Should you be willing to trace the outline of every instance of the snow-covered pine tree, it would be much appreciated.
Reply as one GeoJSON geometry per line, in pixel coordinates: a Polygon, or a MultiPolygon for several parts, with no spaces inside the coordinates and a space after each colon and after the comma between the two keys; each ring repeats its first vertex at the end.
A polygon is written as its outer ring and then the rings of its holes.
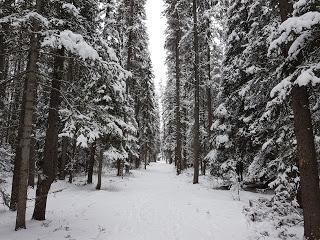
{"type": "Polygon", "coordinates": [[[95,17],[98,11],[98,4],[84,1],[79,4],[89,8],[91,12],[89,13],[85,10],[79,11],[76,6],[67,2],[60,1],[45,5],[50,23],[50,29],[43,34],[47,35],[42,43],[43,49],[54,52],[53,63],[53,68],[50,93],[47,126],[43,158],[38,162],[39,170],[36,197],[36,201],[33,218],[37,220],[45,220],[47,196],[51,186],[56,177],[58,153],[58,137],[60,126],[60,119],[59,112],[61,108],[61,102],[62,82],[65,77],[65,58],[66,52],[74,53],[78,57],[85,59],[96,60],[98,57],[98,53],[86,43],[82,35],[74,33],[75,30],[84,35],[90,32],[90,36],[94,36],[94,31],[90,30],[95,28],[95,17]]]}
{"type": "Polygon", "coordinates": [[[182,146],[181,117],[181,79],[180,46],[181,35],[182,33],[180,24],[180,18],[181,10],[178,1],[166,1],[166,5],[167,4],[165,13],[168,21],[167,37],[166,44],[166,48],[168,52],[167,61],[170,61],[170,67],[173,66],[173,69],[170,69],[172,72],[175,84],[174,102],[175,108],[174,106],[175,123],[174,125],[175,133],[174,158],[177,170],[177,174],[180,174],[184,167],[182,163],[182,146]]]}
{"type": "Polygon", "coordinates": [[[273,89],[273,96],[276,92],[276,99],[281,101],[290,93],[293,111],[295,136],[297,141],[297,164],[299,168],[301,185],[301,198],[303,207],[304,221],[304,237],[308,239],[320,239],[320,209],[318,203],[320,199],[318,164],[317,162],[312,119],[312,113],[310,107],[309,87],[318,83],[319,58],[318,43],[318,33],[320,25],[319,16],[319,8],[320,6],[318,1],[306,1],[298,0],[293,6],[292,1],[282,0],[278,2],[282,23],[279,27],[276,37],[270,46],[270,51],[277,50],[278,55],[283,56],[285,59],[278,69],[279,75],[283,80],[273,89]]]}
{"type": "Polygon", "coordinates": [[[150,54],[148,50],[148,38],[145,23],[146,16],[144,7],[145,5],[145,1],[125,0],[119,3],[118,20],[120,39],[122,45],[121,58],[126,65],[126,69],[131,72],[131,76],[127,79],[127,100],[134,110],[134,119],[131,113],[126,115],[126,121],[130,122],[137,126],[137,136],[139,147],[139,155],[133,154],[130,155],[130,162],[135,162],[135,166],[138,168],[143,160],[147,164],[150,160],[150,156],[153,156],[152,150],[147,146],[154,142],[154,139],[150,133],[156,132],[155,125],[156,118],[151,116],[156,116],[152,68],[150,60],[150,54]],[[146,93],[147,95],[142,96],[141,93],[146,93]]]}

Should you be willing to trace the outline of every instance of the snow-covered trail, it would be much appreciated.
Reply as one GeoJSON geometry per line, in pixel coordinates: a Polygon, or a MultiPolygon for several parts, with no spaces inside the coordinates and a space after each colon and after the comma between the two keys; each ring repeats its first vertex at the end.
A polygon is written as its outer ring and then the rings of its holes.
{"type": "MultiPolygon", "coordinates": [[[[173,167],[164,163],[151,164],[147,171],[142,170],[134,171],[134,177],[121,179],[115,178],[104,178],[104,188],[100,191],[95,191],[93,186],[76,186],[59,183],[55,184],[54,189],[68,188],[59,193],[50,195],[48,206],[47,222],[28,221],[28,230],[13,232],[14,220],[14,214],[8,212],[0,213],[0,240],[58,240],[62,239],[85,240],[95,239],[106,240],[243,240],[249,239],[249,226],[242,212],[243,202],[234,201],[228,191],[215,191],[200,185],[191,185],[191,175],[189,183],[184,176],[176,176],[173,167]]],[[[30,219],[32,206],[27,214],[30,219]]]]}

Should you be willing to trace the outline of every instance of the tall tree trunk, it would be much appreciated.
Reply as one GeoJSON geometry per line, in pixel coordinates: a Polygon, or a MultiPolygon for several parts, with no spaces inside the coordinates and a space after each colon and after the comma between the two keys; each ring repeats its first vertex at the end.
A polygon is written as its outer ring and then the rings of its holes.
{"type": "MultiPolygon", "coordinates": [[[[8,114],[5,112],[6,102],[5,103],[7,85],[5,82],[7,78],[8,72],[9,60],[8,49],[8,43],[6,37],[9,33],[9,24],[7,23],[1,23],[0,26],[0,126],[5,126],[6,118],[5,120],[5,115],[11,116],[10,115],[10,110],[8,109],[8,114]]],[[[10,15],[12,11],[11,10],[13,4],[13,0],[3,0],[1,4],[0,18],[6,17],[6,16],[10,15]]],[[[5,132],[0,131],[0,144],[3,143],[7,143],[8,139],[8,134],[9,128],[7,128],[5,132]]]]}
{"type": "MultiPolygon", "coordinates": [[[[10,204],[9,208],[12,212],[16,210],[17,196],[19,185],[19,172],[21,155],[21,151],[20,142],[22,135],[24,116],[24,109],[21,102],[20,105],[20,97],[21,93],[20,84],[16,83],[14,86],[14,101],[12,104],[13,106],[12,115],[10,119],[10,123],[8,120],[8,133],[7,133],[9,140],[8,139],[9,144],[15,144],[15,152],[14,165],[12,185],[11,192],[10,204]],[[16,128],[11,125],[15,120],[19,120],[19,124],[17,138],[14,133],[16,128]],[[17,112],[21,107],[20,115],[18,118],[14,112],[17,112]]],[[[18,65],[16,73],[21,73],[21,60],[18,60],[18,65]]],[[[26,86],[24,84],[23,93],[25,93],[26,86]]],[[[17,79],[20,81],[22,79],[17,79]]],[[[23,82],[26,84],[26,81],[23,82]]],[[[24,94],[23,97],[24,100],[24,94]]]]}
{"type": "Polygon", "coordinates": [[[194,127],[193,132],[194,130],[193,137],[193,155],[194,159],[193,162],[194,168],[194,172],[193,183],[196,184],[199,182],[199,169],[200,147],[200,139],[199,141],[200,133],[200,121],[199,116],[200,104],[199,100],[200,100],[200,90],[199,67],[199,58],[198,33],[197,4],[197,0],[193,0],[193,23],[194,45],[194,52],[195,56],[194,69],[195,80],[194,89],[194,127]]]}
{"type": "MultiPolygon", "coordinates": [[[[297,142],[298,158],[298,162],[300,174],[302,203],[304,219],[304,238],[310,240],[320,240],[320,191],[319,186],[318,163],[317,163],[313,129],[312,120],[309,103],[309,94],[306,86],[301,87],[296,85],[293,88],[291,92],[293,112],[294,114],[294,126],[297,142]]],[[[292,3],[287,0],[279,0],[279,7],[282,21],[287,20],[289,15],[292,13],[293,9],[292,3]]],[[[288,55],[288,46],[283,51],[286,58],[288,55]]],[[[285,72],[286,76],[291,72],[285,72]]]]}
{"type": "Polygon", "coordinates": [[[304,220],[304,235],[306,239],[313,240],[320,240],[320,192],[319,185],[318,164],[317,162],[311,114],[309,106],[309,95],[306,87],[294,86],[291,94],[293,103],[292,103],[294,115],[294,119],[295,133],[297,140],[298,155],[299,161],[298,160],[300,175],[300,179],[304,220]]]}
{"type": "MultiPolygon", "coordinates": [[[[8,62],[7,49],[8,45],[7,41],[6,36],[9,32],[9,24],[7,23],[1,23],[0,26],[0,83],[6,80],[8,71],[8,62]]],[[[0,86],[0,113],[4,114],[5,107],[6,89],[7,84],[3,82],[0,86]]],[[[12,4],[12,0],[3,0],[1,6],[0,18],[2,18],[10,14],[10,9],[12,4]]],[[[5,126],[5,121],[4,116],[3,114],[0,118],[0,126],[5,126]]],[[[0,144],[5,140],[3,135],[0,135],[0,144]]]]}
{"type": "Polygon", "coordinates": [[[207,88],[207,102],[208,120],[208,124],[207,128],[208,136],[208,148],[209,152],[211,148],[210,144],[210,141],[212,133],[211,129],[213,122],[213,118],[212,99],[212,90],[210,86],[211,80],[211,54],[209,44],[208,42],[207,53],[207,62],[208,80],[208,84],[209,86],[207,88]]]}
{"type": "MultiPolygon", "coordinates": [[[[34,117],[33,115],[34,122],[32,130],[32,136],[30,145],[30,149],[29,166],[29,171],[28,186],[34,188],[35,180],[35,175],[36,167],[35,169],[36,159],[35,161],[36,153],[36,142],[37,144],[36,137],[36,127],[37,117],[37,113],[38,112],[34,111],[34,117]]],[[[37,84],[35,92],[35,102],[37,102],[37,94],[38,84],[37,84]]]]}
{"type": "Polygon", "coordinates": [[[28,186],[34,188],[35,180],[35,165],[36,147],[36,141],[35,130],[33,127],[32,140],[31,138],[30,149],[29,166],[29,171],[28,186]]]}
{"type": "Polygon", "coordinates": [[[87,182],[88,184],[92,184],[93,180],[92,181],[93,175],[93,174],[95,159],[96,147],[96,143],[94,143],[96,142],[92,143],[91,147],[90,158],[88,168],[88,177],[87,182]]]}
{"type": "Polygon", "coordinates": [[[121,174],[122,169],[121,164],[122,164],[120,159],[118,160],[117,161],[117,176],[122,176],[122,172],[121,174]]]}
{"type": "MultiPolygon", "coordinates": [[[[207,62],[208,84],[206,91],[207,93],[207,111],[208,117],[207,136],[207,147],[206,151],[207,153],[210,151],[211,147],[211,129],[213,122],[212,100],[212,96],[210,84],[211,80],[211,54],[210,50],[209,43],[207,43],[207,62]]],[[[206,176],[206,172],[207,160],[204,160],[203,163],[204,164],[202,174],[206,176]]],[[[209,20],[208,22],[208,28],[209,26],[209,20]]]]}
{"type": "MultiPolygon", "coordinates": [[[[132,66],[133,48],[133,33],[131,28],[133,27],[134,9],[134,0],[129,0],[130,2],[130,10],[129,15],[130,13],[129,25],[130,29],[128,37],[127,54],[127,70],[130,71],[132,67],[131,64],[132,66]]],[[[127,82],[127,91],[129,91],[128,86],[129,86],[129,82],[127,82]]],[[[126,80],[129,81],[129,80],[130,79],[126,80]]]]}
{"type": "MultiPolygon", "coordinates": [[[[27,198],[27,193],[29,173],[29,167],[30,147],[33,124],[33,120],[35,104],[35,97],[37,82],[37,64],[39,56],[40,44],[40,35],[34,33],[39,30],[36,22],[33,23],[34,27],[32,35],[31,33],[29,56],[28,58],[27,71],[27,76],[26,74],[24,93],[21,116],[23,117],[23,121],[20,122],[21,136],[19,140],[19,144],[17,148],[16,154],[17,162],[17,168],[19,177],[14,176],[13,180],[19,181],[15,183],[19,186],[17,194],[17,205],[16,203],[17,211],[16,224],[15,229],[17,230],[22,228],[26,228],[25,221],[26,208],[27,198]]],[[[40,4],[40,0],[37,1],[38,11],[40,4]]]]}
{"type": "MultiPolygon", "coordinates": [[[[10,205],[9,207],[11,211],[16,211],[17,205],[17,201],[19,188],[20,174],[21,156],[22,148],[20,143],[22,139],[22,137],[24,126],[25,105],[26,104],[22,103],[20,115],[19,126],[17,138],[16,142],[16,146],[14,162],[14,166],[12,183],[11,192],[10,205]]],[[[25,95],[26,91],[24,90],[23,97],[23,101],[24,103],[26,97],[25,95]]],[[[27,82],[25,79],[25,84],[24,89],[26,89],[26,86],[27,82]]]]}
{"type": "MultiPolygon", "coordinates": [[[[69,177],[68,182],[71,183],[72,183],[73,179],[74,162],[75,160],[77,149],[77,141],[75,137],[73,140],[73,146],[72,155],[70,159],[69,160],[68,168],[69,172],[69,177]]],[[[79,131],[78,130],[77,128],[75,132],[79,131]]]]}
{"type": "MultiPolygon", "coordinates": [[[[68,158],[68,152],[69,140],[67,137],[63,137],[62,140],[62,150],[60,159],[59,163],[59,167],[58,172],[59,180],[65,180],[66,174],[66,165],[68,158]]],[[[66,75],[65,73],[65,78],[66,82],[72,83],[74,80],[74,68],[75,68],[74,64],[74,60],[72,56],[71,56],[68,61],[68,70],[66,75]]]]}
{"type": "MultiPolygon", "coordinates": [[[[187,169],[188,165],[187,167],[187,126],[185,122],[183,125],[183,150],[182,167],[183,170],[187,169]]],[[[183,119],[186,119],[187,115],[187,109],[184,105],[183,107],[183,119]]],[[[185,91],[183,99],[186,99],[186,91],[185,91]]]]}
{"type": "Polygon", "coordinates": [[[120,176],[123,177],[124,173],[124,160],[122,159],[120,163],[120,176]]]}
{"type": "Polygon", "coordinates": [[[60,100],[61,95],[60,90],[61,86],[61,82],[64,76],[64,49],[62,48],[57,50],[54,63],[54,69],[50,99],[48,121],[48,125],[46,133],[46,137],[44,151],[44,156],[43,160],[40,165],[43,173],[39,174],[37,187],[36,196],[35,206],[33,214],[33,219],[38,220],[45,220],[47,198],[51,185],[55,179],[56,175],[58,139],[59,117],[60,100]]]}
{"type": "MultiPolygon", "coordinates": [[[[5,48],[6,50],[5,42],[5,38],[3,28],[3,24],[1,24],[0,35],[0,83],[5,80],[6,76],[5,75],[5,61],[6,63],[5,55],[6,57],[5,48]]],[[[6,88],[6,84],[4,83],[3,82],[0,86],[0,126],[4,126],[5,125],[4,114],[5,104],[6,88]]],[[[4,139],[4,136],[0,135],[0,142],[1,144],[4,139]]],[[[2,17],[2,13],[0,16],[1,17],[2,17]]]]}
{"type": "Polygon", "coordinates": [[[68,151],[68,147],[69,141],[67,137],[63,137],[62,140],[62,148],[60,160],[59,167],[59,180],[65,180],[66,170],[67,155],[68,151]]]}
{"type": "Polygon", "coordinates": [[[144,169],[146,170],[147,169],[148,159],[148,151],[146,147],[145,146],[145,150],[143,155],[144,163],[144,169]]]}
{"type": "MultiPolygon", "coordinates": [[[[22,77],[18,77],[13,85],[13,90],[14,88],[13,95],[13,101],[11,104],[11,116],[8,116],[7,130],[7,134],[8,142],[11,145],[18,144],[18,138],[15,133],[16,133],[16,129],[17,127],[15,125],[18,120],[22,121],[22,117],[15,113],[19,113],[19,111],[21,103],[20,98],[23,91],[20,86],[21,86],[22,77]]],[[[16,75],[21,73],[22,63],[22,59],[19,58],[16,69],[14,74],[16,75]]],[[[19,126],[19,122],[17,125],[19,126]]],[[[21,110],[20,113],[21,115],[21,110]]]]}
{"type": "Polygon", "coordinates": [[[98,181],[96,187],[97,190],[101,190],[102,179],[102,175],[103,159],[103,152],[102,145],[100,148],[98,160],[98,181]]]}
{"type": "MultiPolygon", "coordinates": [[[[180,33],[179,26],[175,26],[177,27],[176,33],[175,44],[175,63],[176,79],[175,100],[175,114],[176,120],[175,118],[176,128],[176,138],[175,157],[176,167],[178,176],[181,172],[182,168],[182,142],[181,129],[180,100],[180,51],[179,47],[180,41],[180,33]]],[[[178,23],[179,21],[179,16],[177,8],[175,11],[176,11],[175,16],[178,23]]],[[[176,24],[179,25],[179,23],[176,24]]]]}

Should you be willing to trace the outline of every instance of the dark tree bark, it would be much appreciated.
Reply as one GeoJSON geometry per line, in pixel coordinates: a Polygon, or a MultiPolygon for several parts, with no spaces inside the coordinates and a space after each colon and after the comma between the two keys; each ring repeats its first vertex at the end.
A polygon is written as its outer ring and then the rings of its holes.
{"type": "MultiPolygon", "coordinates": [[[[293,88],[291,92],[293,112],[294,114],[294,128],[297,141],[298,159],[298,163],[300,174],[301,192],[301,196],[303,208],[304,222],[304,237],[309,240],[320,240],[320,194],[319,183],[318,166],[315,147],[312,120],[309,103],[309,94],[306,86],[301,87],[296,85],[293,88]]],[[[292,3],[287,0],[279,0],[279,7],[282,21],[286,21],[292,13],[293,9],[292,3]]],[[[288,56],[288,46],[283,49],[285,58],[288,56]]],[[[290,70],[286,70],[284,73],[286,76],[290,74],[290,70]]],[[[293,66],[293,70],[299,66],[293,66]]],[[[298,62],[302,62],[301,58],[298,62]]],[[[298,57],[302,58],[302,56],[298,57]]]]}
{"type": "MultiPolygon", "coordinates": [[[[20,142],[22,138],[24,122],[25,108],[24,104],[22,102],[22,105],[20,115],[19,127],[18,131],[15,156],[14,161],[14,165],[13,176],[11,192],[10,205],[9,207],[11,211],[16,211],[17,205],[18,192],[19,190],[20,168],[22,148],[21,147],[20,142]]],[[[24,102],[26,90],[24,91],[23,100],[24,102]]],[[[27,81],[25,79],[25,84],[24,89],[26,89],[26,85],[27,81]]]]}
{"type": "MultiPolygon", "coordinates": [[[[211,149],[210,142],[211,137],[212,133],[211,129],[213,122],[213,117],[212,100],[212,90],[210,86],[208,86],[207,89],[207,103],[208,121],[207,131],[208,133],[208,148],[211,149]]],[[[211,59],[211,54],[209,46],[208,45],[207,54],[207,58],[208,64],[207,68],[208,74],[208,79],[210,83],[211,81],[211,63],[210,65],[211,59]]]]}
{"type": "Polygon", "coordinates": [[[66,165],[67,159],[68,147],[69,141],[67,137],[63,137],[62,140],[62,148],[60,160],[59,166],[59,170],[58,176],[59,174],[59,180],[65,180],[66,172],[66,165]]]}
{"type": "Polygon", "coordinates": [[[175,160],[177,172],[177,176],[181,173],[182,167],[182,143],[181,128],[180,99],[180,51],[179,47],[180,41],[179,17],[178,10],[179,9],[175,8],[175,17],[177,22],[176,25],[175,47],[175,63],[176,79],[175,100],[175,113],[176,135],[176,139],[175,156],[175,160]]]}
{"type": "Polygon", "coordinates": [[[135,167],[136,169],[140,168],[141,163],[139,158],[135,158],[135,167]]]}
{"type": "MultiPolygon", "coordinates": [[[[127,57],[127,70],[130,71],[132,67],[133,49],[133,34],[132,30],[129,31],[127,47],[128,48],[127,57]]],[[[130,2],[130,11],[129,27],[131,27],[133,26],[134,10],[134,0],[129,0],[130,2]]],[[[128,77],[127,84],[127,92],[129,91],[129,87],[128,89],[130,79],[128,77]]]]}
{"type": "Polygon", "coordinates": [[[33,132],[30,145],[30,149],[29,166],[29,171],[28,186],[34,188],[35,180],[35,165],[36,147],[36,141],[35,134],[35,130],[33,127],[33,132]]]}
{"type": "Polygon", "coordinates": [[[123,168],[124,170],[123,164],[124,166],[123,160],[117,160],[117,176],[123,176],[123,168]]]}
{"type": "Polygon", "coordinates": [[[95,161],[96,145],[95,141],[94,143],[92,143],[91,147],[90,158],[88,166],[88,177],[87,182],[88,184],[92,184],[93,180],[92,181],[93,175],[94,165],[95,161]]]}
{"type": "Polygon", "coordinates": [[[101,190],[102,179],[102,175],[103,159],[103,150],[101,146],[100,148],[98,160],[98,181],[96,187],[97,190],[101,190]]]}
{"type": "Polygon", "coordinates": [[[36,197],[35,206],[33,214],[33,219],[38,220],[45,220],[47,198],[51,185],[55,179],[56,175],[58,142],[59,115],[59,111],[61,98],[60,87],[61,89],[61,82],[64,76],[64,49],[62,48],[57,50],[54,63],[54,69],[50,99],[48,121],[48,125],[46,133],[46,137],[44,151],[44,157],[40,165],[42,169],[42,174],[39,174],[37,188],[36,193],[36,197]]]}
{"type": "MultiPolygon", "coordinates": [[[[147,169],[148,159],[148,151],[149,150],[145,149],[145,151],[143,155],[144,163],[144,169],[146,170],[147,169]]],[[[148,147],[144,147],[146,148],[148,147]]]]}
{"type": "MultiPolygon", "coordinates": [[[[66,164],[68,160],[68,154],[69,140],[67,137],[63,137],[62,140],[62,149],[61,156],[59,160],[58,168],[58,172],[59,180],[65,180],[66,176],[66,164]]],[[[68,61],[68,70],[66,74],[65,74],[67,83],[68,82],[71,83],[74,81],[74,60],[71,56],[68,61]]]]}
{"type": "MultiPolygon", "coordinates": [[[[212,134],[211,127],[213,123],[213,118],[212,101],[212,97],[211,88],[209,85],[206,90],[207,94],[207,112],[208,116],[207,135],[207,147],[206,151],[207,153],[210,151],[211,147],[211,142],[210,144],[212,134]]],[[[209,83],[207,84],[210,84],[211,80],[211,54],[209,44],[208,42],[207,51],[207,67],[208,79],[209,83]]],[[[207,160],[203,160],[203,164],[202,173],[204,175],[206,175],[207,160]]],[[[209,22],[208,20],[208,24],[209,26],[209,22]]]]}
{"type": "Polygon", "coordinates": [[[170,152],[168,153],[169,157],[169,164],[171,165],[173,162],[173,160],[170,152]]]}
{"type": "Polygon", "coordinates": [[[318,171],[318,166],[314,141],[314,136],[311,115],[309,104],[309,97],[307,87],[301,87],[295,86],[292,90],[291,94],[293,103],[295,134],[297,139],[298,155],[299,158],[298,163],[300,174],[300,179],[304,220],[304,235],[306,239],[315,240],[320,240],[320,195],[318,171]]]}
{"type": "MultiPolygon", "coordinates": [[[[33,115],[34,122],[32,130],[32,136],[30,146],[29,166],[29,171],[28,186],[34,188],[35,182],[35,175],[36,167],[35,169],[36,159],[36,142],[37,144],[36,137],[36,127],[37,117],[37,113],[38,112],[34,111],[34,117],[33,115]]],[[[37,84],[35,92],[35,102],[37,102],[37,94],[38,84],[37,84]]]]}
{"type": "MultiPolygon", "coordinates": [[[[4,33],[3,24],[1,24],[0,40],[0,82],[4,81],[6,77],[5,71],[6,73],[6,69],[5,65],[6,61],[5,55],[6,57],[6,51],[5,38],[4,33]]],[[[0,109],[1,111],[4,110],[5,104],[4,102],[6,90],[6,84],[4,83],[0,85],[0,109]]],[[[0,126],[4,126],[4,122],[0,122],[0,126]]],[[[3,139],[3,136],[0,136],[1,137],[0,142],[1,143],[3,139]]],[[[0,14],[0,17],[2,17],[2,14],[0,14]]]]}
{"type": "MultiPolygon", "coordinates": [[[[19,144],[17,148],[16,154],[17,162],[17,166],[19,177],[15,177],[13,178],[19,181],[14,184],[18,184],[19,188],[17,194],[17,202],[16,206],[17,210],[16,224],[15,229],[17,230],[22,228],[26,228],[25,220],[27,197],[27,193],[29,173],[29,167],[30,147],[33,124],[33,120],[35,104],[35,97],[37,82],[37,64],[39,56],[40,44],[40,35],[36,34],[38,30],[38,25],[35,21],[33,24],[33,32],[30,39],[30,47],[28,59],[27,69],[27,73],[25,81],[24,95],[23,99],[21,116],[23,117],[23,121],[20,122],[21,136],[19,140],[19,144]]],[[[42,1],[38,0],[37,3],[38,10],[39,10],[41,2],[42,1]]]]}
{"type": "MultiPolygon", "coordinates": [[[[5,107],[6,89],[7,85],[4,81],[6,80],[8,71],[8,57],[7,53],[8,49],[7,50],[8,45],[6,37],[6,34],[8,34],[9,28],[9,24],[5,23],[1,23],[0,26],[0,83],[3,82],[0,86],[0,111],[4,111],[5,107]]],[[[0,18],[2,18],[10,14],[11,5],[13,4],[13,0],[3,0],[1,6],[0,18]]],[[[0,135],[0,143],[1,143],[6,140],[4,135],[0,135]]],[[[5,120],[0,118],[0,122],[0,126],[5,126],[5,122],[1,120],[5,120]]]]}
{"type": "MultiPolygon", "coordinates": [[[[187,167],[187,126],[185,122],[183,125],[183,149],[182,166],[182,170],[183,170],[187,169],[188,165],[187,167]]],[[[186,119],[187,115],[187,109],[184,105],[183,108],[183,112],[182,110],[183,115],[183,119],[186,119]]],[[[183,98],[186,99],[186,90],[183,98]]]]}
{"type": "Polygon", "coordinates": [[[200,105],[199,99],[200,100],[200,89],[199,66],[199,57],[198,34],[198,28],[197,5],[197,0],[193,0],[193,19],[194,49],[195,58],[194,67],[194,73],[195,77],[194,90],[194,127],[193,132],[194,130],[193,137],[193,158],[194,172],[193,183],[196,184],[199,182],[199,168],[200,148],[200,139],[199,141],[200,133],[200,121],[199,117],[200,105]]]}
{"type": "MultiPolygon", "coordinates": [[[[74,161],[76,156],[77,148],[77,142],[75,137],[73,140],[73,146],[72,155],[70,159],[69,160],[69,164],[68,168],[69,176],[68,182],[71,183],[73,182],[73,175],[74,161]]],[[[78,131],[77,129],[76,132],[78,131]]]]}
{"type": "MultiPolygon", "coordinates": [[[[24,119],[19,116],[20,115],[15,113],[19,113],[19,108],[20,110],[21,103],[20,99],[23,91],[20,86],[23,81],[22,77],[17,77],[17,78],[13,85],[13,90],[14,88],[13,95],[13,101],[11,104],[10,111],[10,115],[8,115],[7,126],[6,136],[7,142],[11,145],[19,144],[17,143],[20,142],[16,140],[20,139],[16,136],[16,128],[17,128],[14,123],[15,123],[20,120],[18,119],[24,119]]],[[[22,65],[22,61],[21,57],[19,57],[16,68],[15,69],[15,75],[20,75],[21,73],[22,65]]],[[[18,122],[18,126],[20,125],[18,122]]],[[[21,110],[20,113],[21,115],[21,110]]]]}

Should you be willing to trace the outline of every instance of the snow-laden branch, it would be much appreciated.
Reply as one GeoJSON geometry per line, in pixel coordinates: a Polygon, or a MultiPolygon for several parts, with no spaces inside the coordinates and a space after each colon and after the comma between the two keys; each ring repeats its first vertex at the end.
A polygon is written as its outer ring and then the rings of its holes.
{"type": "Polygon", "coordinates": [[[75,54],[80,56],[81,58],[85,60],[86,59],[97,60],[100,58],[98,52],[84,40],[83,36],[79,34],[73,33],[73,32],[69,30],[65,30],[63,31],[62,31],[57,34],[55,33],[50,35],[46,37],[42,43],[43,48],[44,47],[48,47],[59,48],[63,47],[67,50],[75,54]]]}
{"type": "Polygon", "coordinates": [[[309,30],[313,29],[315,26],[320,24],[320,12],[308,12],[300,16],[295,16],[289,18],[281,24],[278,30],[278,37],[271,43],[268,51],[270,56],[272,51],[277,50],[282,46],[289,43],[293,42],[290,47],[288,54],[292,57],[300,48],[297,46],[303,46],[306,41],[309,36],[310,38],[309,30]]]}

